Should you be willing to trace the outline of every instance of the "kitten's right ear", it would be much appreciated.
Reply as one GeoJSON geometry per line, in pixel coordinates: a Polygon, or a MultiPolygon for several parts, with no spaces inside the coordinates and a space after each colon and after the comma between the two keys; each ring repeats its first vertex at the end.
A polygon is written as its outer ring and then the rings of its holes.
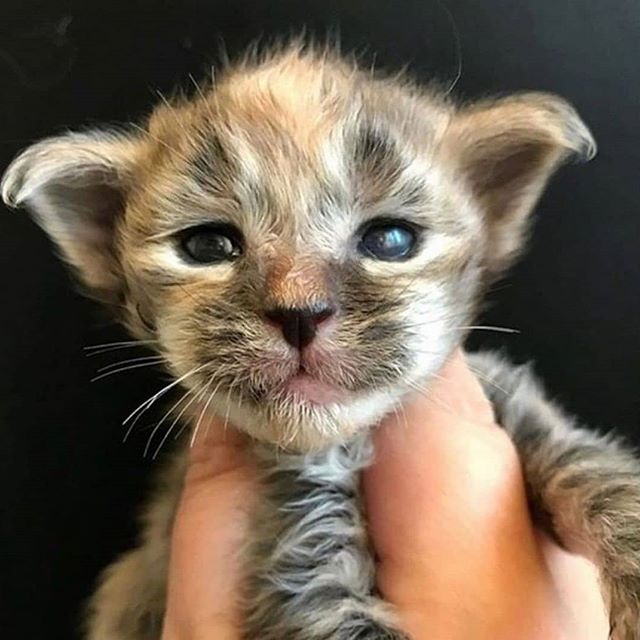
{"type": "Polygon", "coordinates": [[[591,133],[572,106],[559,96],[543,93],[522,93],[495,100],[483,101],[457,111],[449,124],[443,146],[453,157],[459,179],[467,184],[483,212],[488,234],[487,261],[486,267],[489,273],[498,274],[508,265],[521,247],[528,225],[528,217],[551,176],[560,165],[570,157],[587,161],[595,155],[596,145],[591,133]]]}
{"type": "Polygon", "coordinates": [[[133,174],[142,145],[139,138],[129,135],[97,131],[84,133],[72,133],[44,140],[26,149],[10,165],[3,176],[1,188],[3,201],[11,207],[25,207],[56,243],[66,260],[75,267],[92,295],[103,300],[113,302],[118,298],[122,283],[115,236],[116,223],[123,211],[125,199],[133,181],[133,174]]]}

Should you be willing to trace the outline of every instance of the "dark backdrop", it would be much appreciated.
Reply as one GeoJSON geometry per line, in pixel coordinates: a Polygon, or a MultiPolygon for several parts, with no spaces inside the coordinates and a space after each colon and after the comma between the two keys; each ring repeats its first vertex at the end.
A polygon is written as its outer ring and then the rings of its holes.
{"type": "MultiPolygon", "coordinates": [[[[520,329],[519,335],[473,335],[473,343],[505,346],[517,359],[534,358],[550,389],[571,409],[595,426],[617,426],[640,444],[639,372],[640,368],[640,213],[640,81],[640,7],[636,0],[535,0],[388,0],[297,0],[190,2],[132,0],[115,6],[83,0],[24,1],[0,5],[0,164],[3,168],[17,150],[39,137],[64,129],[98,122],[131,120],[145,113],[156,98],[153,91],[189,86],[188,73],[202,74],[224,40],[231,55],[254,37],[294,31],[305,25],[313,32],[339,31],[345,47],[376,52],[379,64],[398,66],[408,62],[419,76],[454,79],[462,52],[462,74],[456,89],[465,97],[514,89],[541,89],[559,92],[575,103],[600,142],[600,156],[589,165],[564,169],[540,204],[532,250],[507,280],[494,289],[484,323],[520,329]]],[[[75,636],[79,607],[99,569],[133,541],[132,514],[145,490],[153,464],[141,456],[152,415],[134,438],[122,445],[122,418],[161,384],[151,370],[136,370],[90,384],[97,367],[117,360],[118,353],[87,359],[82,347],[124,338],[122,333],[77,295],[42,234],[22,212],[2,212],[0,219],[0,354],[0,628],[3,638],[66,640],[75,636]]]]}

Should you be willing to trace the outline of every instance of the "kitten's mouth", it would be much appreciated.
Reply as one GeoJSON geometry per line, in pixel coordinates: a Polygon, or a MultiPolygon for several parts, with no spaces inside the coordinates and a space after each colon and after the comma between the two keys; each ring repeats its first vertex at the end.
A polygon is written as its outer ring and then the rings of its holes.
{"type": "Polygon", "coordinates": [[[318,407],[350,403],[357,393],[346,384],[341,370],[343,366],[341,355],[337,353],[327,354],[319,350],[307,349],[303,354],[290,352],[285,354],[273,354],[266,352],[264,357],[254,360],[250,366],[259,381],[255,387],[250,387],[249,397],[256,403],[274,401],[278,404],[295,405],[302,407],[318,407]]]}
{"type": "Polygon", "coordinates": [[[341,403],[346,400],[349,394],[345,390],[326,382],[311,374],[301,365],[297,372],[284,381],[280,391],[284,396],[301,403],[318,406],[341,403]]]}

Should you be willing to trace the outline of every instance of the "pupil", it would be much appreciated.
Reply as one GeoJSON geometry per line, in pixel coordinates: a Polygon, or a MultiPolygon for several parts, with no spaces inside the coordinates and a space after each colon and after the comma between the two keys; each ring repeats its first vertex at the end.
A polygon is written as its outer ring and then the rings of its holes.
{"type": "Polygon", "coordinates": [[[184,241],[183,248],[190,258],[200,263],[212,263],[230,260],[235,258],[240,254],[240,250],[237,244],[226,234],[218,231],[204,229],[195,232],[184,241]]]}
{"type": "Polygon", "coordinates": [[[210,235],[205,235],[199,239],[199,252],[206,255],[219,256],[223,256],[229,254],[231,250],[230,242],[228,238],[215,234],[210,235]]]}
{"type": "Polygon", "coordinates": [[[390,260],[405,257],[413,247],[415,238],[412,232],[405,228],[397,226],[390,226],[388,227],[380,227],[372,229],[363,237],[363,244],[366,252],[379,259],[385,259],[390,260]]]}
{"type": "Polygon", "coordinates": [[[381,249],[386,252],[392,252],[395,250],[401,250],[404,244],[406,239],[403,232],[399,229],[392,229],[394,230],[385,231],[378,234],[378,244],[381,249]]]}

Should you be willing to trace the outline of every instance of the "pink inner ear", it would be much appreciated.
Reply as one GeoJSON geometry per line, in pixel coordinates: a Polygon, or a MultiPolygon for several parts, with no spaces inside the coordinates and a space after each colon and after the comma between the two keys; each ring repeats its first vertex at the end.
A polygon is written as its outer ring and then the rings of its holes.
{"type": "Polygon", "coordinates": [[[548,146],[541,143],[522,142],[521,144],[516,143],[503,149],[497,149],[495,154],[477,162],[471,170],[471,178],[474,185],[480,195],[489,190],[522,186],[535,175],[544,164],[545,156],[551,151],[548,146]]]}
{"type": "Polygon", "coordinates": [[[116,223],[124,208],[124,199],[122,194],[114,188],[105,184],[98,184],[85,190],[84,200],[88,216],[82,221],[78,221],[83,232],[88,240],[92,238],[95,244],[103,245],[112,243],[116,223]]]}
{"type": "Polygon", "coordinates": [[[123,195],[113,187],[103,182],[87,183],[82,186],[73,183],[69,184],[61,181],[45,186],[39,191],[35,193],[29,203],[39,222],[63,248],[66,242],[91,245],[98,250],[108,250],[112,243],[115,224],[123,209],[123,195]]]}
{"type": "Polygon", "coordinates": [[[54,181],[44,184],[30,194],[25,203],[32,212],[36,220],[47,232],[58,246],[66,260],[75,267],[82,280],[88,287],[91,294],[109,302],[116,297],[120,286],[118,260],[114,247],[115,225],[123,210],[123,195],[113,186],[105,182],[104,172],[92,172],[88,170],[80,179],[65,179],[64,174],[54,181]]]}

